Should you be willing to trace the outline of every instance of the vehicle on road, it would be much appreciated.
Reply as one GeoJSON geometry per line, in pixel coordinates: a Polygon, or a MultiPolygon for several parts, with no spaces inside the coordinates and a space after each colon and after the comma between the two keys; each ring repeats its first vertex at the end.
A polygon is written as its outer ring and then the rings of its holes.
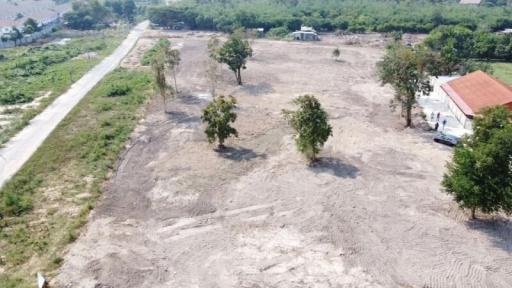
{"type": "Polygon", "coordinates": [[[446,134],[442,132],[441,132],[437,134],[436,134],[433,139],[435,142],[443,144],[450,146],[456,146],[459,142],[460,141],[458,137],[451,135],[446,134]]]}

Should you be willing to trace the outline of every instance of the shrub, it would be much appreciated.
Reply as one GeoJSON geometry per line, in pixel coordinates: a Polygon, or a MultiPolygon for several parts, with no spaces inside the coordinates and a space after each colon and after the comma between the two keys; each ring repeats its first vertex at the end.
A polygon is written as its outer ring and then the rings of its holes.
{"type": "Polygon", "coordinates": [[[287,27],[278,27],[276,28],[271,28],[267,33],[267,37],[272,38],[284,38],[289,35],[290,32],[287,27]]]}
{"type": "Polygon", "coordinates": [[[13,89],[7,89],[3,91],[0,91],[0,104],[5,105],[9,105],[25,103],[31,102],[34,99],[33,96],[26,95],[23,91],[16,91],[13,89]]]}
{"type": "Polygon", "coordinates": [[[112,83],[108,89],[107,94],[108,97],[114,97],[127,95],[132,89],[128,84],[124,83],[120,84],[116,83],[113,84],[112,83]]]}

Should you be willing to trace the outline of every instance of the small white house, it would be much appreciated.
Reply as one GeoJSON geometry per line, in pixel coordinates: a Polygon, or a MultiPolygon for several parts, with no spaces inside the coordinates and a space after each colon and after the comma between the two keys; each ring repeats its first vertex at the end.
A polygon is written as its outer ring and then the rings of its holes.
{"type": "Polygon", "coordinates": [[[307,41],[319,41],[320,39],[316,31],[311,27],[305,26],[301,26],[301,30],[293,32],[292,35],[294,40],[307,41]]]}

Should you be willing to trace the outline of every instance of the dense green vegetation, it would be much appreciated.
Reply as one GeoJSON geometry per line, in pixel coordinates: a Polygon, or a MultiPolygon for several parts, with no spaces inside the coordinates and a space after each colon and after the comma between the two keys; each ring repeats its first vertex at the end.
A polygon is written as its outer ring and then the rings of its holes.
{"type": "Polygon", "coordinates": [[[473,219],[478,208],[485,213],[499,212],[512,213],[512,169],[511,165],[512,153],[512,113],[502,106],[486,110],[474,120],[474,134],[465,139],[463,144],[455,148],[453,160],[448,166],[448,172],[444,175],[443,185],[448,193],[452,194],[461,207],[471,209],[473,219]]]}
{"type": "Polygon", "coordinates": [[[299,29],[301,25],[311,26],[320,31],[333,31],[339,29],[355,32],[373,31],[384,32],[396,31],[411,32],[428,32],[441,25],[461,25],[474,30],[484,30],[499,29],[510,27],[508,21],[512,7],[478,7],[457,4],[458,1],[408,1],[344,0],[229,0],[218,1],[212,0],[183,0],[170,7],[157,7],[148,10],[148,16],[153,23],[166,27],[172,26],[172,22],[183,21],[193,29],[232,31],[238,27],[253,28],[265,28],[265,31],[280,27],[289,31],[299,29]]]}
{"type": "Polygon", "coordinates": [[[499,34],[482,31],[474,32],[467,28],[462,26],[440,26],[431,32],[425,42],[427,46],[445,55],[445,58],[462,59],[466,58],[490,60],[512,61],[512,35],[508,34],[499,34]]]}
{"type": "Polygon", "coordinates": [[[72,3],[72,10],[64,15],[64,20],[67,26],[72,29],[86,30],[95,29],[101,29],[109,26],[113,22],[117,20],[124,20],[129,22],[133,22],[138,12],[139,12],[133,0],[108,0],[104,2],[101,2],[97,0],[93,0],[89,1],[77,1],[72,3]]]}
{"type": "Polygon", "coordinates": [[[99,62],[101,58],[111,53],[121,41],[125,33],[121,31],[108,31],[102,36],[88,36],[72,40],[65,45],[52,45],[37,47],[33,46],[12,48],[2,50],[3,59],[0,63],[0,104],[14,104],[27,103],[38,97],[47,94],[47,97],[42,98],[40,103],[32,108],[24,110],[14,115],[16,119],[9,125],[0,129],[0,144],[4,143],[13,135],[21,129],[36,115],[56,97],[62,93],[75,81],[99,62]],[[96,52],[98,57],[75,57],[87,52],[96,52]]]}
{"type": "Polygon", "coordinates": [[[50,274],[61,264],[62,249],[77,238],[81,226],[86,223],[88,212],[94,207],[95,202],[101,191],[100,187],[110,170],[114,167],[117,157],[141,115],[139,108],[144,104],[153,92],[151,75],[147,72],[117,69],[100,82],[69,114],[17,174],[0,192],[0,267],[7,270],[0,278],[0,287],[33,287],[33,269],[50,274]],[[26,263],[31,257],[36,257],[37,268],[30,266],[33,261],[26,263]]]}

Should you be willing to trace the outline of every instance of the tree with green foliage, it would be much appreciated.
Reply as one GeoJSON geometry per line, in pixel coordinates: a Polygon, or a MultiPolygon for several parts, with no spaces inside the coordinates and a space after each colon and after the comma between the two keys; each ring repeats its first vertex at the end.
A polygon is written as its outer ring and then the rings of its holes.
{"type": "Polygon", "coordinates": [[[166,64],[167,68],[171,71],[174,81],[175,86],[174,87],[175,92],[177,93],[179,92],[177,84],[177,80],[176,75],[179,68],[179,65],[181,61],[180,51],[176,49],[171,49],[167,48],[166,51],[166,64]]]}
{"type": "Polygon", "coordinates": [[[242,38],[241,33],[235,31],[230,37],[218,51],[217,59],[221,63],[227,64],[230,70],[234,72],[238,85],[242,85],[241,69],[246,69],[246,64],[247,58],[252,57],[252,49],[248,41],[242,38]]]}
{"type": "Polygon", "coordinates": [[[23,34],[21,32],[17,27],[13,26],[9,35],[9,40],[13,41],[16,47],[18,43],[18,40],[21,40],[23,38],[23,34]]]}
{"type": "Polygon", "coordinates": [[[490,213],[502,211],[506,213],[512,213],[512,113],[502,106],[487,109],[474,119],[474,134],[466,138],[463,143],[455,148],[453,159],[447,166],[448,170],[444,177],[442,184],[447,192],[452,195],[461,208],[471,209],[471,216],[474,220],[477,208],[485,213],[490,213]]]}
{"type": "Polygon", "coordinates": [[[133,22],[136,14],[137,12],[137,8],[135,4],[134,0],[125,0],[122,2],[122,6],[123,16],[128,22],[133,22]]]}
{"type": "Polygon", "coordinates": [[[315,96],[311,95],[304,95],[295,99],[293,103],[299,106],[299,109],[295,111],[283,110],[283,114],[296,133],[296,139],[295,139],[297,148],[308,160],[310,164],[316,161],[316,156],[320,151],[321,148],[330,136],[332,136],[332,128],[328,122],[328,116],[315,96]]]}
{"type": "Polygon", "coordinates": [[[395,92],[394,102],[396,102],[402,107],[402,114],[405,113],[406,123],[406,127],[412,127],[412,110],[416,102],[416,96],[419,94],[426,94],[430,93],[432,88],[430,84],[429,77],[427,69],[429,65],[427,58],[428,52],[420,47],[416,48],[406,47],[398,43],[394,43],[387,48],[386,53],[382,60],[377,64],[380,79],[383,84],[389,84],[394,88],[395,92]]]}
{"type": "Polygon", "coordinates": [[[222,95],[213,99],[204,110],[201,119],[206,125],[205,133],[210,144],[218,140],[218,149],[224,149],[224,140],[233,135],[238,138],[238,131],[230,125],[235,122],[237,117],[236,113],[233,111],[236,107],[236,100],[233,96],[225,97],[222,95]]]}
{"type": "Polygon", "coordinates": [[[166,51],[163,49],[159,49],[155,54],[152,60],[151,64],[154,76],[154,81],[156,86],[163,101],[164,107],[164,112],[167,113],[167,101],[168,97],[173,95],[173,91],[171,86],[167,82],[165,73],[166,67],[166,51]]]}
{"type": "Polygon", "coordinates": [[[34,19],[30,18],[29,18],[24,22],[23,26],[23,30],[25,34],[31,34],[40,30],[38,24],[34,19]]]}
{"type": "Polygon", "coordinates": [[[216,90],[218,83],[221,79],[222,75],[221,72],[221,68],[219,63],[217,59],[218,52],[220,48],[220,40],[215,35],[209,39],[208,44],[208,56],[206,74],[207,75],[208,83],[210,87],[210,93],[214,98],[216,95],[216,90]]]}

